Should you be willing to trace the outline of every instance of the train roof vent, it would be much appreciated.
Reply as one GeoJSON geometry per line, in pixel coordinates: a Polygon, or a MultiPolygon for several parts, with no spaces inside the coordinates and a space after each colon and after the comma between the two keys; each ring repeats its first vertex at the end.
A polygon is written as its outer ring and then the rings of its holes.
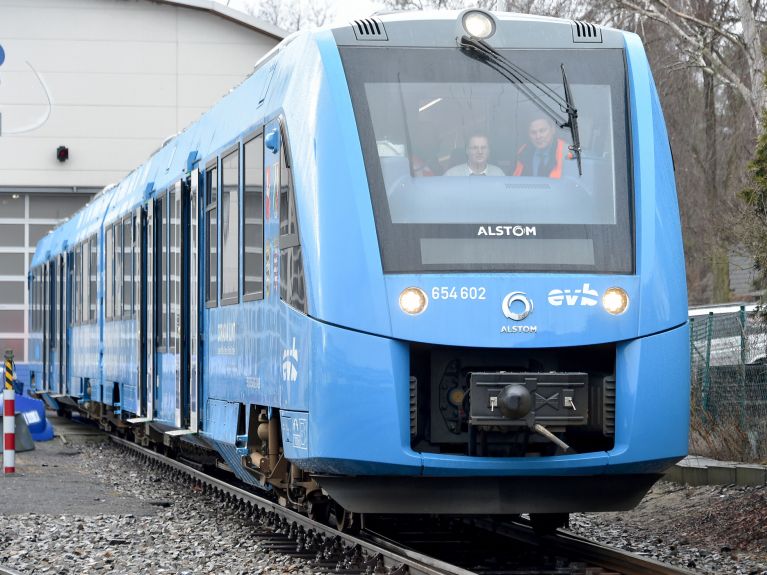
{"type": "Polygon", "coordinates": [[[573,21],[572,25],[573,35],[573,41],[576,43],[602,43],[602,35],[601,28],[593,24],[580,21],[573,21]]]}
{"type": "Polygon", "coordinates": [[[376,18],[363,18],[365,19],[353,20],[352,25],[357,40],[370,41],[387,41],[388,37],[382,21],[376,18]]]}

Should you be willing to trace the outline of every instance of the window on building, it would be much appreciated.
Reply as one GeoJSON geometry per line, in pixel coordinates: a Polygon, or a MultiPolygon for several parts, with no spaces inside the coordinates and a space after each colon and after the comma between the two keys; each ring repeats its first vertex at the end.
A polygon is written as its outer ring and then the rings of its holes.
{"type": "MultiPolygon", "coordinates": [[[[0,227],[0,247],[21,247],[25,246],[24,229],[24,224],[2,224],[0,227]]],[[[35,245],[39,237],[34,238],[37,226],[30,225],[30,245],[35,245]]],[[[41,237],[48,233],[52,226],[45,226],[45,230],[41,237]]]]}
{"type": "Polygon", "coordinates": [[[217,304],[218,282],[218,248],[217,211],[217,198],[218,190],[217,169],[215,163],[207,167],[206,176],[205,196],[206,200],[205,223],[205,230],[207,246],[205,258],[206,280],[206,307],[215,307],[217,304]]]}
{"type": "Polygon", "coordinates": [[[7,219],[23,219],[25,216],[25,200],[23,194],[15,193],[0,193],[0,218],[7,219]]]}
{"type": "Polygon", "coordinates": [[[244,225],[243,230],[243,251],[244,299],[259,299],[263,297],[263,271],[264,267],[263,254],[264,249],[263,204],[263,194],[264,163],[263,152],[263,133],[244,144],[243,160],[244,168],[243,197],[244,225]]]}
{"type": "MultiPolygon", "coordinates": [[[[40,219],[61,220],[69,217],[84,205],[90,197],[89,195],[73,194],[64,194],[66,195],[40,194],[29,194],[29,210],[30,218],[35,219],[40,219]]],[[[22,200],[22,210],[23,208],[23,198],[22,200]]]]}
{"type": "Polygon", "coordinates": [[[5,275],[23,275],[25,270],[24,253],[0,253],[0,274],[5,275]]]}

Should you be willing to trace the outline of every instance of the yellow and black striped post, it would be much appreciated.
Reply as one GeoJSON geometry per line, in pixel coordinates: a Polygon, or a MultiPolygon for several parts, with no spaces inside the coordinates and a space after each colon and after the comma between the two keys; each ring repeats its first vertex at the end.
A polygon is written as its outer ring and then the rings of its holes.
{"type": "Polygon", "coordinates": [[[13,389],[14,371],[13,350],[5,350],[5,389],[13,389]]]}

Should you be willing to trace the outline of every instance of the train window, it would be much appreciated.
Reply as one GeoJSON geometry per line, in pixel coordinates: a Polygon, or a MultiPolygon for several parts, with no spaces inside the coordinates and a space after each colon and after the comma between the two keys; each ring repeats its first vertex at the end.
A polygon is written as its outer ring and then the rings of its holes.
{"type": "Polygon", "coordinates": [[[289,156],[286,152],[286,140],[283,133],[281,152],[280,171],[279,213],[280,219],[280,298],[291,306],[305,314],[307,310],[304,273],[293,185],[289,156]]]}
{"type": "Polygon", "coordinates": [[[55,348],[55,336],[57,329],[57,310],[58,280],[56,265],[56,261],[54,260],[49,262],[48,266],[49,272],[49,291],[48,295],[49,299],[49,338],[51,348],[55,348]]]}
{"type": "Polygon", "coordinates": [[[123,221],[123,275],[122,279],[123,283],[123,318],[127,319],[132,316],[133,304],[133,280],[132,282],[134,260],[133,249],[134,244],[133,237],[132,217],[128,216],[123,221]]]}
{"type": "Polygon", "coordinates": [[[90,252],[89,274],[90,278],[89,295],[89,305],[90,311],[88,316],[90,321],[96,321],[97,295],[97,282],[98,260],[98,251],[97,236],[93,236],[88,243],[90,252]]]}
{"type": "Polygon", "coordinates": [[[458,49],[386,49],[351,47],[341,49],[365,160],[384,270],[389,273],[472,271],[528,271],[630,273],[633,269],[631,203],[626,105],[626,71],[623,50],[503,50],[506,57],[541,81],[512,82],[481,61],[468,57],[458,49]],[[573,144],[570,129],[559,127],[569,119],[555,106],[549,110],[557,119],[556,123],[529,94],[549,90],[561,95],[563,65],[578,109],[582,167],[568,148],[573,144]]]}
{"type": "Polygon", "coordinates": [[[243,251],[244,299],[259,299],[263,298],[264,237],[263,215],[264,211],[263,198],[264,159],[263,152],[263,133],[259,135],[244,144],[243,160],[244,168],[243,197],[244,225],[243,230],[243,251]]]}
{"type": "Polygon", "coordinates": [[[133,264],[133,292],[134,296],[133,315],[140,321],[139,315],[141,303],[140,299],[141,297],[142,259],[142,217],[139,215],[133,218],[134,225],[133,232],[134,255],[133,264]]]}
{"type": "Polygon", "coordinates": [[[108,321],[114,317],[114,240],[113,229],[111,226],[106,228],[105,247],[105,316],[108,321]]]}
{"type": "Polygon", "coordinates": [[[238,302],[239,281],[238,266],[239,237],[239,147],[229,154],[223,157],[221,161],[222,179],[220,216],[221,220],[221,305],[238,302]]]}
{"type": "Polygon", "coordinates": [[[80,244],[78,258],[78,263],[81,269],[78,273],[78,279],[81,285],[81,296],[78,300],[78,304],[80,308],[79,315],[79,319],[81,323],[87,323],[89,320],[89,309],[88,305],[90,285],[89,278],[89,266],[88,243],[87,241],[80,244]]]}
{"type": "Polygon", "coordinates": [[[159,200],[155,214],[157,223],[156,232],[159,237],[159,255],[160,261],[159,272],[159,301],[158,312],[159,321],[154,332],[157,334],[157,343],[158,351],[166,351],[168,326],[167,327],[168,317],[168,245],[167,192],[159,200]]]}
{"type": "Polygon", "coordinates": [[[124,259],[123,242],[124,244],[122,223],[119,221],[113,225],[114,229],[115,247],[115,310],[114,312],[115,318],[122,318],[123,314],[123,263],[124,259]]]}
{"type": "Polygon", "coordinates": [[[180,212],[181,183],[177,184],[169,189],[168,195],[170,228],[169,229],[169,272],[169,329],[168,340],[169,351],[175,352],[178,348],[177,344],[178,328],[180,289],[180,212]]]}
{"type": "Polygon", "coordinates": [[[206,171],[205,201],[205,236],[207,244],[205,256],[206,306],[213,307],[217,306],[218,283],[218,255],[217,206],[218,184],[216,163],[209,166],[206,171]]]}
{"type": "Polygon", "coordinates": [[[81,258],[81,246],[76,246],[73,252],[68,255],[68,259],[71,263],[70,314],[70,325],[76,325],[81,322],[80,297],[80,291],[82,263],[81,258]]]}

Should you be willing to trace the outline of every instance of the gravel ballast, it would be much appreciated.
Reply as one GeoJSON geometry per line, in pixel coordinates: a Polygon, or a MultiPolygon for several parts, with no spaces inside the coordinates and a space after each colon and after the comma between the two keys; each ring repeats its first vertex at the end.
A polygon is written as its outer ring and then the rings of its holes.
{"type": "MultiPolygon", "coordinates": [[[[227,508],[203,491],[167,480],[158,469],[148,467],[123,450],[109,443],[62,446],[57,439],[27,454],[19,454],[22,472],[28,480],[41,472],[56,474],[51,485],[41,483],[33,488],[56,491],[57,482],[66,483],[67,501],[58,502],[50,493],[32,493],[25,503],[6,508],[0,502],[0,565],[28,574],[98,574],[102,573],[173,574],[245,574],[266,575],[282,573],[305,575],[316,572],[309,563],[269,550],[258,538],[254,522],[227,508]],[[72,510],[71,497],[78,497],[78,507],[72,510]]],[[[597,514],[573,514],[570,530],[592,539],[705,574],[767,574],[767,489],[763,487],[706,486],[693,488],[661,481],[632,512],[597,514]]],[[[0,492],[23,490],[23,477],[0,478],[0,492]]]]}

